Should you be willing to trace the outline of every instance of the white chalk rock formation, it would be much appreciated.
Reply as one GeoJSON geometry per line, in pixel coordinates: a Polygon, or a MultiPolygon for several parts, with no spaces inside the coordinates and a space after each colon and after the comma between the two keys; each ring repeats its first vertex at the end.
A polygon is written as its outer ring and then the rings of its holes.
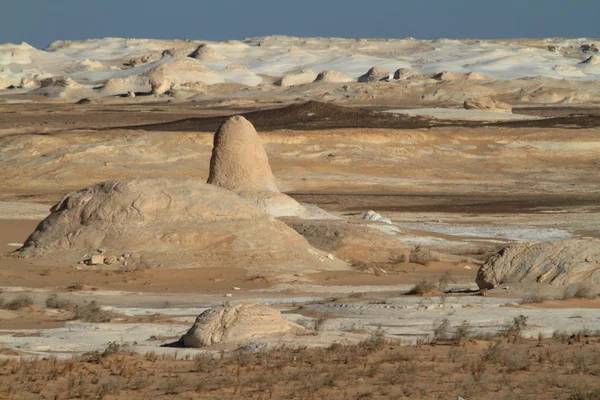
{"type": "Polygon", "coordinates": [[[594,239],[570,239],[551,242],[516,244],[505,248],[490,257],[478,271],[476,282],[481,289],[490,289],[502,284],[513,283],[545,283],[553,285],[563,285],[579,283],[600,283],[600,240],[594,239]]]}
{"type": "Polygon", "coordinates": [[[384,68],[377,67],[373,67],[363,75],[358,78],[358,82],[371,82],[384,80],[389,79],[391,75],[390,71],[384,68]]]}
{"type": "Polygon", "coordinates": [[[316,78],[317,74],[311,70],[307,69],[304,69],[297,72],[283,77],[273,84],[284,87],[302,84],[309,83],[313,82],[316,78]]]}
{"type": "Polygon", "coordinates": [[[392,224],[392,222],[389,218],[385,217],[384,217],[378,213],[372,210],[368,210],[365,214],[364,213],[363,220],[373,221],[384,222],[382,223],[392,224]]]}
{"type": "Polygon", "coordinates": [[[480,80],[484,81],[493,80],[493,78],[485,75],[474,72],[465,73],[444,71],[433,76],[434,79],[441,81],[469,80],[480,80]]]}
{"type": "Polygon", "coordinates": [[[351,82],[355,81],[351,77],[340,72],[332,70],[325,70],[318,74],[314,81],[315,82],[338,83],[351,82]]]}
{"type": "Polygon", "coordinates": [[[423,78],[426,76],[425,75],[416,71],[406,68],[400,68],[394,72],[393,79],[398,80],[419,79],[423,78]]]}
{"type": "Polygon", "coordinates": [[[284,334],[304,333],[306,329],[283,318],[280,312],[260,303],[238,303],[236,304],[228,304],[207,310],[198,316],[194,324],[186,334],[182,336],[181,341],[184,347],[200,348],[219,344],[224,345],[238,345],[258,339],[275,338],[284,334]]]}
{"type": "Polygon", "coordinates": [[[170,268],[239,266],[270,270],[339,269],[346,269],[345,264],[338,260],[326,260],[327,254],[312,248],[303,238],[282,222],[275,219],[230,191],[190,179],[147,179],[104,182],[67,195],[51,208],[51,214],[41,222],[19,251],[20,255],[37,257],[52,256],[73,263],[83,260],[87,254],[101,247],[106,260],[116,255],[122,263],[105,267],[114,270],[127,263],[126,267],[161,267],[170,268]],[[133,254],[134,258],[123,260],[123,254],[133,254]]]}
{"type": "Polygon", "coordinates": [[[194,59],[190,58],[177,58],[153,68],[146,72],[144,76],[148,78],[154,94],[162,94],[169,90],[172,85],[180,85],[192,82],[199,82],[210,85],[224,82],[224,78],[216,72],[203,65],[194,59]]]}
{"type": "Polygon", "coordinates": [[[248,120],[241,116],[232,116],[215,132],[208,183],[233,191],[254,204],[262,208],[273,216],[301,216],[307,213],[305,208],[288,196],[279,192],[263,144],[254,127],[248,120]]]}
{"type": "Polygon", "coordinates": [[[216,51],[214,45],[208,44],[202,44],[196,48],[189,56],[190,57],[197,59],[201,61],[207,61],[222,60],[226,58],[216,51]]]}
{"type": "Polygon", "coordinates": [[[71,78],[64,76],[53,76],[40,80],[41,87],[33,90],[29,93],[36,95],[41,95],[52,98],[67,98],[86,97],[86,95],[93,94],[93,89],[85,88],[71,78]]]}
{"type": "Polygon", "coordinates": [[[146,92],[150,90],[149,80],[135,75],[125,77],[108,79],[98,90],[99,94],[104,96],[121,95],[126,94],[129,92],[146,92]]]}
{"type": "Polygon", "coordinates": [[[491,112],[512,113],[512,105],[499,101],[486,98],[480,98],[478,99],[473,99],[465,100],[464,104],[464,108],[468,110],[487,111],[491,112]]]}

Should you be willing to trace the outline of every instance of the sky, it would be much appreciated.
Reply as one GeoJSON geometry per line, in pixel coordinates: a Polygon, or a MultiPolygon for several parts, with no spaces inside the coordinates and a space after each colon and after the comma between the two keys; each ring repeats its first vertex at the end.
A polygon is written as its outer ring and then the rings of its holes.
{"type": "Polygon", "coordinates": [[[311,37],[390,38],[413,37],[419,39],[454,38],[480,38],[599,37],[600,0],[319,0],[103,0],[0,0],[0,43],[16,43],[25,42],[42,49],[55,40],[79,40],[105,37],[222,40],[271,35],[281,35],[311,37]]]}

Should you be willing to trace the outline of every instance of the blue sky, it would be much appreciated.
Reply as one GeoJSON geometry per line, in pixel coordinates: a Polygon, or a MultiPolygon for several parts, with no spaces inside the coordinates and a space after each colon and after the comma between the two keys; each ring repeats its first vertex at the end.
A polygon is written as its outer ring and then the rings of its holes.
{"type": "Polygon", "coordinates": [[[102,37],[169,38],[214,40],[241,39],[247,37],[268,35],[401,38],[409,36],[422,39],[445,38],[584,37],[600,37],[600,0],[376,0],[255,0],[214,0],[210,1],[194,0],[0,0],[0,43],[25,41],[37,47],[44,47],[54,40],[77,40],[102,37]]]}

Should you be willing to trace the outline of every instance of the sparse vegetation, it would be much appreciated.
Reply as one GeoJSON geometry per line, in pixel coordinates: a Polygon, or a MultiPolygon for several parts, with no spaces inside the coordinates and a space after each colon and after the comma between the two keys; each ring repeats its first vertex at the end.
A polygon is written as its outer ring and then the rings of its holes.
{"type": "Polygon", "coordinates": [[[435,261],[439,261],[439,259],[432,254],[431,250],[424,248],[420,246],[417,246],[410,252],[409,259],[410,262],[426,266],[435,261]]]}
{"type": "Polygon", "coordinates": [[[21,295],[8,302],[6,302],[0,298],[0,307],[4,309],[11,310],[16,310],[33,305],[33,300],[30,296],[26,295],[21,295]]]}
{"type": "Polygon", "coordinates": [[[75,291],[80,291],[88,289],[90,286],[84,282],[80,281],[76,281],[75,283],[67,287],[67,289],[75,291]]]}
{"type": "Polygon", "coordinates": [[[438,281],[438,286],[439,290],[443,291],[447,290],[450,284],[455,283],[456,283],[456,279],[455,279],[450,271],[445,271],[440,277],[438,281]]]}
{"type": "Polygon", "coordinates": [[[49,308],[70,311],[74,311],[76,307],[75,303],[70,300],[58,298],[58,297],[55,293],[47,298],[45,303],[47,308],[49,308]]]}
{"type": "Polygon", "coordinates": [[[533,292],[535,293],[530,293],[523,297],[522,302],[525,304],[534,304],[541,303],[543,302],[552,299],[548,296],[544,295],[539,292],[533,292]]]}
{"type": "Polygon", "coordinates": [[[505,326],[504,331],[509,341],[513,340],[514,344],[522,339],[522,334],[527,325],[528,317],[523,315],[518,316],[513,318],[513,320],[505,326]]]}
{"type": "Polygon", "coordinates": [[[455,344],[460,345],[465,343],[463,342],[467,340],[471,337],[472,333],[472,329],[470,325],[467,321],[463,321],[461,325],[458,326],[455,330],[453,338],[455,344]]]}
{"type": "Polygon", "coordinates": [[[83,322],[88,322],[99,323],[110,322],[114,318],[114,314],[111,312],[106,310],[102,310],[100,306],[94,301],[80,305],[75,308],[75,314],[74,318],[83,322]]]}
{"type": "Polygon", "coordinates": [[[399,255],[394,255],[390,256],[389,261],[389,263],[394,264],[398,264],[405,263],[407,260],[407,258],[405,254],[397,254],[399,255]]]}
{"type": "Polygon", "coordinates": [[[596,293],[594,292],[592,287],[585,283],[580,283],[574,287],[570,287],[566,288],[563,294],[563,301],[571,298],[584,299],[591,299],[597,297],[596,293]]]}
{"type": "Polygon", "coordinates": [[[433,342],[443,341],[448,339],[450,335],[450,321],[446,318],[440,320],[435,322],[433,326],[434,330],[433,342]]]}
{"type": "Polygon", "coordinates": [[[431,292],[435,290],[437,290],[437,285],[430,281],[424,278],[416,284],[414,286],[407,294],[410,295],[423,295],[431,292]]]}
{"type": "MultiPolygon", "coordinates": [[[[444,346],[436,345],[406,346],[386,338],[383,329],[378,328],[359,344],[336,343],[327,348],[289,348],[280,346],[272,350],[262,350],[255,353],[243,352],[200,353],[194,358],[177,359],[175,354],[131,353],[127,343],[112,342],[103,353],[90,353],[72,360],[49,358],[33,360],[0,359],[0,398],[20,398],[27,394],[48,398],[115,399],[145,399],[149,397],[218,399],[229,398],[252,398],[266,400],[270,398],[329,399],[375,399],[412,397],[434,399],[463,396],[467,398],[492,398],[505,389],[518,394],[519,398],[538,400],[552,398],[579,400],[597,400],[600,392],[596,374],[600,367],[600,342],[596,336],[585,346],[570,346],[557,339],[550,339],[541,348],[535,340],[508,345],[496,340],[486,345],[444,346]]],[[[523,318],[517,318],[510,324],[523,326],[523,318]]]]}

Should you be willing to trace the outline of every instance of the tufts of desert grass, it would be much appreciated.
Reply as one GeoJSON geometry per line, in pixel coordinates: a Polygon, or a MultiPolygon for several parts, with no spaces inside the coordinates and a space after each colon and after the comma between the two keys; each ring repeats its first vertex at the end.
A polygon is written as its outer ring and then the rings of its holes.
{"type": "Polygon", "coordinates": [[[102,323],[109,322],[114,318],[114,313],[106,310],[102,310],[95,300],[75,307],[74,319],[79,320],[83,322],[98,323],[102,323]]]}
{"type": "Polygon", "coordinates": [[[426,266],[430,264],[431,262],[436,261],[440,260],[432,254],[431,250],[425,248],[420,246],[417,246],[410,252],[409,259],[410,262],[426,266]]]}
{"type": "Polygon", "coordinates": [[[0,308],[8,310],[12,310],[14,311],[33,305],[33,300],[30,296],[26,295],[21,295],[6,303],[1,297],[0,300],[0,308]]]}
{"type": "Polygon", "coordinates": [[[574,287],[570,287],[565,289],[562,297],[563,300],[567,300],[572,298],[581,299],[592,299],[598,297],[591,286],[585,283],[580,283],[574,287]]]}
{"type": "Polygon", "coordinates": [[[47,308],[62,310],[70,311],[74,311],[76,308],[76,304],[72,301],[67,299],[63,299],[59,298],[55,293],[46,299],[45,303],[47,308]]]}
{"type": "Polygon", "coordinates": [[[438,286],[434,283],[424,278],[423,279],[416,283],[412,289],[406,294],[411,295],[423,295],[429,293],[438,289],[438,286]]]}

